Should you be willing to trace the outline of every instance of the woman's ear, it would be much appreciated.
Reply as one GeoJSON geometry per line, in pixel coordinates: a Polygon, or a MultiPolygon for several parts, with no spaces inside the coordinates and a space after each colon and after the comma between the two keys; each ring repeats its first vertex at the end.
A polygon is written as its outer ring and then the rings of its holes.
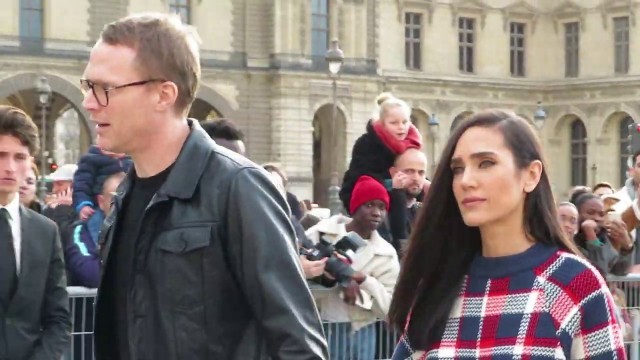
{"type": "Polygon", "coordinates": [[[543,165],[541,161],[535,159],[525,170],[523,188],[524,192],[529,193],[533,191],[537,186],[540,180],[543,169],[543,165]]]}

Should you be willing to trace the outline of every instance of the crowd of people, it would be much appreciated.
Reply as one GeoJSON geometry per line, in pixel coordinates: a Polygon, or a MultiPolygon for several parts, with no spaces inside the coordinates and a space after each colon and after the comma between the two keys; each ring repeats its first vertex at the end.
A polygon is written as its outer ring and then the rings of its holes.
{"type": "Polygon", "coordinates": [[[65,164],[47,177],[52,187],[41,203],[35,196],[38,172],[32,160],[38,151],[37,128],[22,110],[0,105],[0,315],[5,324],[0,330],[0,359],[59,359],[67,347],[71,325],[66,286],[83,286],[99,289],[95,307],[86,310],[95,321],[92,352],[97,360],[162,359],[374,359],[380,355],[377,340],[385,330],[400,332],[393,360],[454,358],[625,359],[623,340],[628,330],[618,291],[604,280],[611,274],[623,275],[634,269],[639,223],[640,154],[633,155],[629,181],[619,192],[606,183],[573,189],[569,200],[556,203],[538,138],[528,122],[509,110],[488,109],[474,114],[457,127],[448,140],[432,179],[426,177],[427,161],[420,134],[411,121],[409,104],[387,92],[375,100],[375,111],[355,143],[340,192],[343,213],[320,217],[309,201],[300,201],[288,191],[288,177],[279,164],[255,164],[245,156],[244,134],[228,119],[201,122],[186,117],[198,86],[200,71],[197,34],[173,15],[147,14],[126,17],[107,25],[92,50],[81,83],[85,98],[83,105],[96,125],[97,141],[77,164],[65,164]],[[375,326],[380,320],[388,322],[388,330],[375,326]]]}

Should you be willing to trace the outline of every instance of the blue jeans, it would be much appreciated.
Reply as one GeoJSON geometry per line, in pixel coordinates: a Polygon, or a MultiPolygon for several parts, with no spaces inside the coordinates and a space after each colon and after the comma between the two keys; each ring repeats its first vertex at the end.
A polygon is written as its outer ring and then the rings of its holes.
{"type": "Polygon", "coordinates": [[[354,333],[351,332],[351,323],[324,323],[323,325],[326,337],[328,342],[331,360],[374,360],[376,352],[376,323],[365,326],[354,333]]]}

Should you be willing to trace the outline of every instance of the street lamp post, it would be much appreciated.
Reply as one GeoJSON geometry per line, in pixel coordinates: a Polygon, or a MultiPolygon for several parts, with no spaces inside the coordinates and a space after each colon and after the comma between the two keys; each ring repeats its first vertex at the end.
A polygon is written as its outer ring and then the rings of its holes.
{"type": "Polygon", "coordinates": [[[48,152],[46,148],[47,143],[46,138],[46,107],[49,102],[52,92],[52,91],[47,78],[43,76],[36,81],[36,89],[39,96],[39,102],[41,106],[41,147],[41,164],[39,193],[41,199],[44,199],[47,191],[44,178],[46,169],[46,159],[48,156],[48,152]]]}
{"type": "Polygon", "coordinates": [[[546,111],[545,111],[541,101],[537,101],[537,108],[534,114],[534,119],[535,123],[538,128],[539,129],[543,129],[542,128],[547,117],[547,115],[546,111]]]}
{"type": "Polygon", "coordinates": [[[344,61],[344,52],[340,49],[338,39],[333,39],[330,47],[327,51],[325,58],[328,64],[329,75],[332,81],[332,103],[331,134],[331,141],[332,145],[330,153],[333,155],[331,159],[331,165],[332,169],[330,183],[328,190],[328,197],[329,207],[331,215],[339,214],[341,210],[341,202],[339,198],[339,192],[340,188],[338,184],[337,161],[338,153],[336,141],[337,135],[335,132],[336,126],[335,124],[337,115],[337,79],[344,61]]]}
{"type": "Polygon", "coordinates": [[[436,113],[432,113],[431,117],[429,118],[428,125],[432,140],[432,146],[431,153],[432,151],[431,172],[431,176],[435,175],[436,163],[436,141],[438,137],[439,129],[440,124],[438,118],[436,117],[436,113]]]}

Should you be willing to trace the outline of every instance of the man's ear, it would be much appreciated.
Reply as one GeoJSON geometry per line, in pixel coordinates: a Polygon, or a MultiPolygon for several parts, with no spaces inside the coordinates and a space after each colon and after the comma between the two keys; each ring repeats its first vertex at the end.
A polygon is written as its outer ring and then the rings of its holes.
{"type": "Polygon", "coordinates": [[[161,84],[158,94],[158,105],[164,108],[168,108],[173,107],[177,99],[178,95],[178,87],[172,82],[168,81],[161,84]]]}
{"type": "Polygon", "coordinates": [[[389,168],[389,171],[392,178],[394,177],[394,176],[398,171],[398,169],[394,166],[393,166],[389,168]]]}
{"type": "Polygon", "coordinates": [[[97,196],[96,194],[96,199],[98,207],[101,208],[102,208],[102,203],[104,200],[104,196],[102,194],[98,194],[97,196]]]}

